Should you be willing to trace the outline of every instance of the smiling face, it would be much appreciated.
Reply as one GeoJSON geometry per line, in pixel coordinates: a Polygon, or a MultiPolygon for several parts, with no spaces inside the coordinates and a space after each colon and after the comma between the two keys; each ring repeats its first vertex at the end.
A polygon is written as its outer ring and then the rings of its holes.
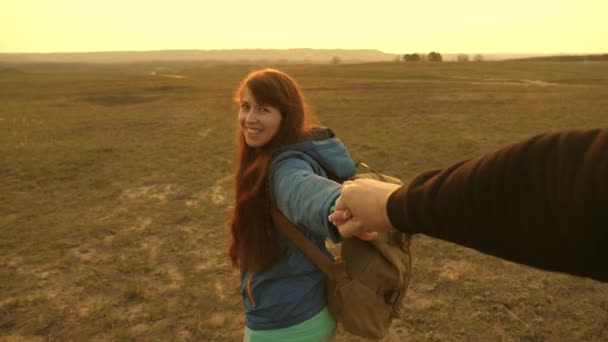
{"type": "Polygon", "coordinates": [[[282,116],[279,110],[273,106],[258,104],[249,89],[245,88],[243,91],[240,103],[240,110],[238,116],[239,124],[247,145],[254,148],[262,147],[271,141],[278,131],[282,120],[282,116]]]}

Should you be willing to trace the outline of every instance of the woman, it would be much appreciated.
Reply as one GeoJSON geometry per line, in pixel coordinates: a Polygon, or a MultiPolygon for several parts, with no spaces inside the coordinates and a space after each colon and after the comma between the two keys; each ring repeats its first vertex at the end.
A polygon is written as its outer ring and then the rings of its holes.
{"type": "Polygon", "coordinates": [[[296,81],[282,72],[270,68],[250,73],[241,83],[234,97],[239,106],[237,138],[238,144],[235,179],[236,201],[231,227],[232,238],[229,251],[233,265],[241,270],[241,286],[246,316],[245,341],[315,341],[330,340],[337,325],[326,308],[325,289],[326,278],[322,272],[301,253],[299,249],[274,226],[271,217],[271,209],[274,205],[315,244],[329,255],[323,242],[328,238],[337,243],[341,239],[337,230],[327,218],[340,193],[341,185],[329,179],[345,178],[354,175],[355,167],[349,154],[339,139],[335,138],[329,129],[312,128],[312,119],[296,81]]]}

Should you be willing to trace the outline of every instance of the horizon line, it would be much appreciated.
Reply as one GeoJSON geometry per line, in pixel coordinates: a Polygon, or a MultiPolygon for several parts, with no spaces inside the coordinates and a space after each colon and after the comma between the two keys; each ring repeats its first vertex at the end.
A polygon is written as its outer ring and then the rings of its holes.
{"type": "MultiPolygon", "coordinates": [[[[387,52],[373,48],[236,48],[214,49],[184,48],[176,48],[174,49],[162,49],[140,50],[100,50],[78,51],[55,51],[47,52],[19,51],[12,51],[8,52],[4,51],[0,51],[0,54],[75,54],[98,53],[133,53],[156,52],[187,51],[213,51],[262,50],[320,50],[318,51],[327,50],[362,51],[362,50],[377,51],[385,54],[398,55],[402,55],[408,53],[429,53],[419,51],[405,52],[401,53],[387,52]]],[[[600,54],[607,54],[608,52],[601,52],[597,51],[593,52],[571,52],[567,51],[555,52],[472,52],[465,52],[461,51],[455,52],[450,51],[446,52],[442,52],[438,48],[428,52],[434,51],[443,54],[484,54],[488,55],[503,54],[523,54],[546,55],[577,55],[600,54]]]]}

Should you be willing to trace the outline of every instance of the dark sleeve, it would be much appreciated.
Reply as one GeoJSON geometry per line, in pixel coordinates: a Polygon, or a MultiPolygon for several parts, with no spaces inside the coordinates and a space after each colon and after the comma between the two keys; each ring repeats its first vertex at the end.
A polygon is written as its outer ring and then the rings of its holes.
{"type": "Polygon", "coordinates": [[[426,172],[416,177],[410,184],[395,191],[388,200],[387,209],[390,220],[397,229],[411,233],[420,233],[466,246],[498,257],[547,270],[558,271],[608,281],[608,129],[573,131],[540,135],[481,157],[461,162],[445,169],[426,172]]]}

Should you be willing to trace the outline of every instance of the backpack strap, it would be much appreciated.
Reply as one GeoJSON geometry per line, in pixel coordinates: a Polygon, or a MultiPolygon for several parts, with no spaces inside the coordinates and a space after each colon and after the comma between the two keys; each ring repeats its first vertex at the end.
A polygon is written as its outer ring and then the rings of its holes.
{"type": "Polygon", "coordinates": [[[331,279],[335,278],[332,270],[332,264],[327,255],[318,248],[301,232],[287,218],[277,207],[273,205],[271,211],[273,221],[279,228],[302,252],[310,260],[331,279]]]}

